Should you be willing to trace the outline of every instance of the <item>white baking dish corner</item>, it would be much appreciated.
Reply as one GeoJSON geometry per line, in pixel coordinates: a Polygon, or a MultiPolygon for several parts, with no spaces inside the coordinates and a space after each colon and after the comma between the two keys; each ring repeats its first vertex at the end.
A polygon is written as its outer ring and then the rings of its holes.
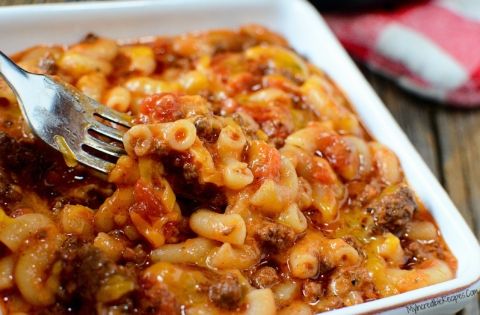
{"type": "Polygon", "coordinates": [[[164,0],[160,1],[129,1],[18,6],[0,8],[0,49],[7,53],[12,53],[39,43],[74,43],[90,32],[118,39],[130,39],[148,35],[175,34],[191,31],[238,26],[249,23],[262,24],[284,35],[294,48],[328,73],[346,93],[366,126],[378,141],[387,145],[396,152],[400,159],[407,177],[419,196],[432,213],[448,245],[458,260],[458,271],[455,279],[398,295],[329,312],[328,314],[362,314],[366,313],[405,314],[451,314],[461,309],[470,300],[477,297],[475,293],[480,287],[480,247],[477,240],[454,205],[381,101],[345,52],[314,8],[304,0],[251,0],[235,1],[213,0],[164,0]]]}

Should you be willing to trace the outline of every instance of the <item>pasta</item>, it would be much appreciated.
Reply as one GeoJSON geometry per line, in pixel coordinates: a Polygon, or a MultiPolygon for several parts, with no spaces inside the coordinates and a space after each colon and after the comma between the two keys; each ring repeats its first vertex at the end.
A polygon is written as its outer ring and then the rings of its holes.
{"type": "Polygon", "coordinates": [[[79,205],[66,205],[62,210],[59,216],[60,220],[60,224],[62,228],[63,232],[76,235],[80,238],[89,239],[93,238],[94,232],[93,223],[94,217],[94,213],[90,208],[79,205]]]}
{"type": "Polygon", "coordinates": [[[248,25],[235,30],[217,30],[122,43],[90,34],[73,46],[36,46],[12,56],[16,63],[30,71],[52,75],[77,87],[81,92],[111,108],[133,116],[134,126],[126,131],[122,142],[126,152],[107,176],[98,176],[81,165],[67,167],[62,156],[36,139],[22,119],[15,96],[3,80],[0,85],[0,314],[287,314],[308,315],[370,301],[448,280],[455,276],[457,264],[430,214],[408,185],[395,153],[369,136],[347,100],[329,77],[295,52],[282,37],[258,25],[248,25]]]}
{"type": "Polygon", "coordinates": [[[241,245],[244,243],[246,235],[246,226],[242,217],[237,214],[220,214],[207,210],[201,209],[192,214],[189,221],[191,229],[199,235],[211,239],[232,244],[241,245]]]}
{"type": "Polygon", "coordinates": [[[94,58],[78,53],[71,51],[67,51],[61,58],[58,63],[60,69],[74,76],[80,76],[85,75],[89,73],[99,72],[108,75],[112,70],[111,64],[106,61],[94,58]]]}
{"type": "Polygon", "coordinates": [[[396,289],[400,292],[410,291],[416,288],[424,287],[426,283],[431,284],[442,282],[452,278],[452,270],[443,262],[435,259],[426,261],[420,265],[418,269],[412,270],[391,269],[387,269],[387,276],[395,285],[396,289]]]}
{"type": "Polygon", "coordinates": [[[243,188],[248,185],[252,183],[254,179],[253,175],[247,164],[236,160],[227,160],[226,164],[223,171],[223,179],[226,187],[236,190],[243,188]]]}
{"type": "Polygon", "coordinates": [[[174,263],[196,264],[202,266],[206,266],[207,262],[206,261],[212,251],[218,247],[214,241],[199,237],[199,238],[190,239],[184,242],[176,244],[166,244],[152,252],[151,256],[153,261],[164,261],[174,263]]]}
{"type": "Polygon", "coordinates": [[[93,242],[93,246],[97,248],[107,257],[113,261],[117,261],[121,258],[123,253],[127,249],[123,241],[118,239],[103,232],[98,233],[93,242]]]}
{"type": "Polygon", "coordinates": [[[308,223],[304,214],[300,210],[296,203],[292,203],[291,205],[286,208],[283,212],[278,215],[278,221],[283,224],[290,227],[297,233],[301,233],[305,231],[308,227],[308,223]]]}
{"type": "Polygon", "coordinates": [[[153,144],[153,136],[151,131],[149,127],[144,125],[138,125],[132,127],[129,132],[125,134],[124,139],[124,145],[125,149],[128,153],[137,155],[138,156],[142,156],[148,154],[152,148],[153,144]]]}
{"type": "Polygon", "coordinates": [[[170,124],[166,131],[165,137],[169,146],[173,149],[179,151],[184,151],[188,149],[192,146],[196,139],[196,130],[194,125],[190,121],[186,120],[179,120],[170,124]]]}
{"type": "Polygon", "coordinates": [[[26,301],[33,305],[40,306],[51,305],[55,300],[55,296],[58,289],[60,280],[59,278],[61,270],[61,262],[55,260],[56,253],[59,247],[59,238],[54,235],[44,240],[37,243],[33,242],[30,246],[21,251],[15,266],[14,273],[15,282],[17,287],[26,301]]]}
{"type": "Polygon", "coordinates": [[[100,101],[107,85],[107,81],[104,75],[100,73],[93,73],[91,74],[87,74],[81,77],[77,82],[76,86],[82,93],[95,100],[100,101]]]}
{"type": "Polygon", "coordinates": [[[245,313],[247,315],[263,314],[268,315],[275,315],[276,311],[275,303],[272,291],[269,289],[257,289],[259,290],[254,290],[250,292],[246,295],[247,309],[245,313]]]}
{"type": "Polygon", "coordinates": [[[132,72],[136,72],[143,75],[149,75],[153,73],[156,67],[155,55],[151,47],[147,46],[142,46],[132,46],[122,47],[120,50],[120,54],[124,55],[130,62],[128,70],[132,72]]]}
{"type": "Polygon", "coordinates": [[[260,257],[259,250],[250,245],[247,245],[239,247],[234,247],[229,243],[224,243],[221,247],[212,252],[207,258],[207,263],[215,268],[222,269],[246,269],[257,264],[260,257]]]}
{"type": "Polygon", "coordinates": [[[240,156],[246,143],[246,139],[242,132],[238,126],[234,127],[232,125],[228,125],[220,131],[217,142],[217,148],[220,155],[225,159],[231,157],[236,159],[240,158],[240,156]]]}
{"type": "Polygon", "coordinates": [[[15,263],[14,257],[10,255],[10,256],[3,257],[0,261],[0,289],[3,290],[8,289],[14,286],[13,275],[13,271],[15,263]]]}
{"type": "Polygon", "coordinates": [[[114,40],[103,38],[99,38],[93,34],[87,34],[84,40],[77,44],[73,45],[70,49],[70,51],[81,54],[88,57],[100,60],[111,61],[117,56],[119,49],[118,45],[114,40]]]}
{"type": "Polygon", "coordinates": [[[413,221],[409,223],[407,228],[408,238],[414,240],[429,241],[436,240],[438,232],[434,224],[430,222],[426,221],[413,221]]]}
{"type": "Polygon", "coordinates": [[[295,302],[282,309],[278,314],[281,315],[313,315],[313,313],[309,305],[303,302],[295,302]]]}
{"type": "Polygon", "coordinates": [[[129,91],[125,88],[121,86],[116,86],[107,91],[103,97],[103,103],[107,106],[121,112],[125,112],[129,110],[129,108],[131,101],[131,95],[129,91]]]}

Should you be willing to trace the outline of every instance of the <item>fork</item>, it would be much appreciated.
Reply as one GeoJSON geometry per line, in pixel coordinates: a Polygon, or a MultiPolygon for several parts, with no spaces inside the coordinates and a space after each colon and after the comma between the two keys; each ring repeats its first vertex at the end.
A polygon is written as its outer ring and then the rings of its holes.
{"type": "Polygon", "coordinates": [[[0,77],[4,78],[16,95],[23,115],[34,134],[55,149],[62,153],[68,166],[74,166],[76,161],[106,174],[113,168],[115,159],[125,154],[124,148],[118,145],[122,140],[125,130],[132,126],[132,118],[128,115],[111,109],[82,94],[69,85],[49,76],[31,73],[22,69],[0,51],[0,77]],[[121,128],[114,128],[115,125],[121,128]]]}

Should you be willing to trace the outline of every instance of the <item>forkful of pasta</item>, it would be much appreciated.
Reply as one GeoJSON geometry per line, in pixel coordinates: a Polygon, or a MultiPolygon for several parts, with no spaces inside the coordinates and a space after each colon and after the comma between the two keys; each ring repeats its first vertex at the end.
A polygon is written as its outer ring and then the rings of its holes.
{"type": "Polygon", "coordinates": [[[94,100],[84,95],[68,85],[48,76],[28,72],[20,68],[10,59],[0,51],[0,77],[4,78],[16,95],[23,115],[34,134],[51,146],[62,153],[68,166],[73,166],[78,162],[104,173],[108,173],[114,165],[113,161],[125,153],[122,143],[123,136],[126,130],[132,126],[132,117],[126,114],[118,112],[100,104],[94,100]]]}

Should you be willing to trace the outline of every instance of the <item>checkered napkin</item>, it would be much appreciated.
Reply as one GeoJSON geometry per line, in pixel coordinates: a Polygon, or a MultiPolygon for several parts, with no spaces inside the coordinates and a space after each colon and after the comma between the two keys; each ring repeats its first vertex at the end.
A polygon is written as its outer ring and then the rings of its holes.
{"type": "Polygon", "coordinates": [[[338,15],[330,14],[325,16],[328,23],[347,50],[357,59],[377,71],[395,80],[401,86],[423,96],[456,106],[471,107],[480,106],[480,0],[434,0],[419,2],[390,11],[378,11],[365,13],[338,15]]]}

